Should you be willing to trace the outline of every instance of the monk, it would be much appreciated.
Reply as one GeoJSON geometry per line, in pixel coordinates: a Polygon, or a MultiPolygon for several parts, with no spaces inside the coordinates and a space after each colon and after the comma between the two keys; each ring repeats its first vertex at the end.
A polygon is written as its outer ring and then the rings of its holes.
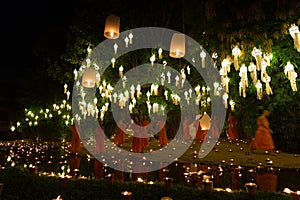
{"type": "Polygon", "coordinates": [[[227,119],[228,123],[228,138],[229,140],[233,140],[237,139],[237,122],[238,124],[237,120],[232,113],[229,113],[228,120],[227,119]]]}
{"type": "Polygon", "coordinates": [[[190,133],[190,129],[189,124],[190,126],[190,121],[186,116],[183,122],[183,137],[184,141],[187,141],[192,139],[190,133]]]}
{"type": "Polygon", "coordinates": [[[124,144],[125,140],[125,134],[124,130],[126,129],[126,125],[123,121],[122,118],[117,125],[116,128],[116,133],[115,144],[118,146],[122,146],[124,144]]]}
{"type": "Polygon", "coordinates": [[[132,151],[136,153],[141,153],[143,150],[143,143],[142,139],[140,135],[141,133],[140,129],[141,129],[139,120],[138,120],[136,116],[134,119],[134,123],[131,124],[131,127],[133,131],[132,144],[132,151]]]}
{"type": "Polygon", "coordinates": [[[164,146],[168,144],[168,140],[166,130],[166,124],[163,120],[159,120],[157,123],[157,125],[160,129],[159,134],[159,144],[162,146],[164,146]]]}
{"type": "MultiPolygon", "coordinates": [[[[105,150],[104,141],[105,136],[104,135],[104,129],[103,122],[101,121],[99,122],[100,126],[96,127],[96,132],[95,136],[96,144],[95,151],[96,153],[100,153],[104,151],[105,150]]],[[[97,180],[103,176],[103,163],[96,158],[94,162],[94,175],[97,180]]]]}
{"type": "Polygon", "coordinates": [[[149,139],[148,134],[147,127],[149,123],[149,121],[148,121],[146,116],[144,115],[142,116],[141,117],[142,121],[141,122],[141,126],[142,126],[141,130],[142,140],[142,146],[143,148],[149,146],[149,139]]]}
{"type": "Polygon", "coordinates": [[[81,141],[79,134],[79,125],[78,125],[76,129],[75,123],[74,125],[73,123],[70,128],[71,128],[72,135],[71,142],[71,153],[78,153],[80,152],[82,148],[81,141]],[[77,129],[77,128],[78,128],[78,131],[77,129]]]}
{"type": "Polygon", "coordinates": [[[267,117],[271,114],[270,113],[268,110],[264,110],[262,114],[258,117],[257,121],[257,125],[258,127],[256,133],[255,131],[255,136],[252,141],[250,145],[251,151],[253,154],[255,149],[262,149],[266,151],[270,151],[270,155],[274,153],[271,153],[275,148],[274,142],[271,134],[274,132],[269,128],[269,122],[267,117]]]}
{"type": "Polygon", "coordinates": [[[74,175],[74,171],[75,169],[79,169],[80,165],[81,157],[78,156],[78,155],[82,149],[81,140],[79,135],[80,129],[79,125],[77,125],[77,129],[75,125],[76,124],[72,124],[70,128],[71,128],[72,135],[71,144],[71,153],[75,155],[70,158],[70,165],[71,175],[74,175]]]}

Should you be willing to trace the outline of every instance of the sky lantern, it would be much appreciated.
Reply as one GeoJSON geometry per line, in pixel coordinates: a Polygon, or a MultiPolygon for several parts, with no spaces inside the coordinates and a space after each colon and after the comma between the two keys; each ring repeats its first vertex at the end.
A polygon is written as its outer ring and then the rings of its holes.
{"type": "Polygon", "coordinates": [[[108,16],[105,23],[104,36],[109,39],[117,39],[119,37],[120,21],[120,17],[116,16],[111,14],[111,15],[108,16]]]}

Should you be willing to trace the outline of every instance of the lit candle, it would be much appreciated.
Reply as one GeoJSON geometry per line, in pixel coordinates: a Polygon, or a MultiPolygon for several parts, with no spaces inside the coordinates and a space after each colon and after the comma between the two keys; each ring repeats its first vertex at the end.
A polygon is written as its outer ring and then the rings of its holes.
{"type": "Polygon", "coordinates": [[[211,192],[213,189],[213,181],[212,181],[208,179],[207,178],[204,182],[203,180],[204,191],[207,192],[211,192]]]}
{"type": "Polygon", "coordinates": [[[131,200],[132,196],[132,192],[128,191],[125,191],[121,192],[121,199],[124,200],[131,200]]]}
{"type": "Polygon", "coordinates": [[[251,196],[254,196],[256,193],[257,188],[257,184],[255,183],[249,182],[251,183],[246,183],[245,185],[247,193],[251,196]]]}

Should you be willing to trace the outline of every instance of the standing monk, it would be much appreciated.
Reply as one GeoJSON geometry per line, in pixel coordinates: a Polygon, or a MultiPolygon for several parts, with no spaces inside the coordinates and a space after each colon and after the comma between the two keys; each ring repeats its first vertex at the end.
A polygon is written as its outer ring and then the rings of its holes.
{"type": "Polygon", "coordinates": [[[124,144],[125,140],[125,134],[124,130],[126,129],[126,124],[123,122],[122,118],[121,121],[120,119],[116,127],[116,133],[115,144],[118,146],[122,146],[124,144]]]}
{"type": "Polygon", "coordinates": [[[81,159],[82,158],[78,156],[79,153],[82,149],[81,140],[79,134],[80,130],[80,126],[79,125],[75,126],[75,124],[72,124],[70,128],[71,128],[72,135],[71,142],[71,152],[73,156],[70,159],[70,169],[72,176],[73,174],[75,169],[79,169],[81,159]]]}
{"type": "MultiPolygon", "coordinates": [[[[95,151],[96,153],[100,153],[104,151],[105,150],[104,141],[105,138],[104,133],[104,129],[103,122],[101,121],[99,121],[99,126],[96,127],[96,132],[95,136],[96,144],[95,151]]],[[[96,158],[94,162],[94,175],[96,179],[98,179],[102,177],[103,173],[103,163],[96,158]]],[[[98,157],[99,159],[99,156],[98,157]]]]}
{"type": "Polygon", "coordinates": [[[166,124],[163,120],[159,120],[157,123],[157,125],[160,129],[159,134],[159,144],[162,146],[164,146],[168,144],[168,140],[166,130],[166,124]]]}
{"type": "Polygon", "coordinates": [[[255,131],[255,136],[252,141],[250,145],[251,151],[253,153],[255,149],[262,149],[266,151],[273,151],[275,148],[274,142],[271,134],[274,132],[269,128],[269,122],[267,118],[270,114],[271,113],[267,110],[264,110],[261,116],[258,117],[257,121],[257,125],[258,127],[256,133],[255,131]]]}
{"type": "Polygon", "coordinates": [[[237,122],[238,124],[237,120],[231,112],[230,111],[228,118],[228,137],[230,140],[234,140],[237,139],[237,122]]]}

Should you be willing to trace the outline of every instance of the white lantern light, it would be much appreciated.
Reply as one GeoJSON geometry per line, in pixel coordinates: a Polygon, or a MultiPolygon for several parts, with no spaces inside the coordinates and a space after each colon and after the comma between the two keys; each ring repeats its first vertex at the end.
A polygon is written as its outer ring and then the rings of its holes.
{"type": "Polygon", "coordinates": [[[176,58],[180,58],[184,57],[185,53],[185,35],[183,34],[178,33],[174,33],[171,40],[170,49],[170,54],[169,52],[170,57],[176,58]]]}
{"type": "Polygon", "coordinates": [[[200,54],[201,60],[202,69],[203,68],[205,68],[205,60],[206,54],[204,50],[202,50],[200,54]]]}
{"type": "Polygon", "coordinates": [[[82,79],[82,86],[83,86],[87,88],[91,88],[95,87],[96,79],[96,70],[94,68],[90,67],[91,68],[86,68],[84,71],[82,79]]]}
{"type": "Polygon", "coordinates": [[[232,54],[234,57],[234,66],[237,71],[239,68],[238,59],[239,55],[240,57],[241,51],[238,46],[234,46],[236,47],[232,49],[232,54]]]}
{"type": "Polygon", "coordinates": [[[296,51],[299,51],[300,53],[300,42],[299,38],[300,34],[299,27],[294,24],[290,27],[289,32],[294,41],[294,48],[298,50],[296,51]]]}
{"type": "Polygon", "coordinates": [[[256,48],[257,47],[254,47],[252,52],[252,56],[255,57],[256,61],[257,71],[260,71],[261,68],[262,54],[261,50],[256,48]]]}
{"type": "Polygon", "coordinates": [[[120,17],[113,15],[109,15],[107,18],[105,23],[104,36],[109,39],[117,39],[119,36],[120,18],[120,17]]]}

